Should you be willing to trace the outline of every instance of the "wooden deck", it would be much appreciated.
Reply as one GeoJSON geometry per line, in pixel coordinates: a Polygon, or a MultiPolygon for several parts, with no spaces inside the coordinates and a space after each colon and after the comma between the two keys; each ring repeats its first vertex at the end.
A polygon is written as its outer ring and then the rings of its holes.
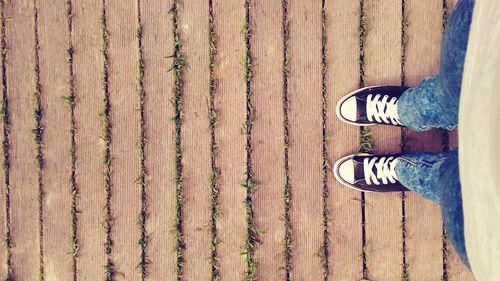
{"type": "MultiPolygon", "coordinates": [[[[440,44],[444,22],[457,1],[449,0],[258,0],[124,0],[14,0],[1,2],[2,121],[0,125],[2,144],[0,198],[0,279],[12,280],[276,280],[467,281],[474,280],[444,236],[439,207],[413,194],[364,194],[342,187],[331,174],[330,163],[359,149],[360,129],[338,121],[333,108],[342,95],[363,85],[394,84],[414,85],[439,70],[440,44]]],[[[437,152],[456,145],[456,135],[436,130],[424,133],[379,126],[370,128],[374,153],[421,151],[437,152]]]]}

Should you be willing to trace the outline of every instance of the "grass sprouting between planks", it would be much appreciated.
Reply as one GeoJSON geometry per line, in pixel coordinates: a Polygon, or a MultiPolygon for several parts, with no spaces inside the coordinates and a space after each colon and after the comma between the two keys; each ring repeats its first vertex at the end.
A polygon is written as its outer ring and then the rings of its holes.
{"type": "Polygon", "coordinates": [[[104,213],[105,247],[106,260],[105,269],[105,281],[111,281],[115,280],[116,272],[112,256],[113,244],[113,237],[112,233],[113,219],[111,207],[112,189],[111,182],[112,170],[111,143],[112,139],[111,128],[111,109],[109,87],[109,35],[107,27],[106,0],[102,0],[101,29],[101,38],[102,40],[101,53],[103,57],[102,82],[103,90],[103,109],[100,115],[103,125],[101,138],[104,142],[103,161],[104,170],[103,174],[105,197],[104,213]]]}
{"type": "Polygon", "coordinates": [[[137,25],[138,25],[136,33],[138,56],[136,75],[136,85],[138,94],[139,108],[139,139],[137,143],[140,165],[139,175],[136,180],[136,184],[139,186],[140,192],[140,202],[141,206],[138,218],[138,222],[140,237],[138,243],[141,248],[141,254],[139,264],[138,264],[142,281],[147,280],[147,270],[150,262],[147,253],[148,240],[149,236],[147,232],[146,226],[148,215],[148,205],[147,184],[146,180],[147,172],[145,161],[145,151],[147,143],[145,128],[145,97],[146,95],[144,85],[144,61],[143,50],[142,29],[141,6],[141,0],[137,0],[137,25]]]}
{"type": "MultiPolygon", "coordinates": [[[[406,7],[406,1],[402,0],[401,5],[402,12],[401,19],[401,52],[400,63],[401,67],[400,74],[401,86],[405,86],[406,74],[405,68],[406,64],[406,52],[408,41],[407,29],[409,24],[407,12],[406,7]]],[[[402,239],[402,272],[401,281],[409,281],[409,267],[407,257],[407,247],[406,243],[407,237],[406,210],[406,196],[405,192],[401,192],[401,199],[402,212],[401,217],[402,239]]],[[[406,129],[402,127],[401,132],[401,150],[403,154],[408,150],[407,146],[406,137],[406,129]]]]}
{"type": "Polygon", "coordinates": [[[328,97],[327,86],[327,71],[328,67],[327,62],[327,33],[326,26],[327,22],[326,13],[326,0],[322,0],[322,8],[321,12],[322,26],[321,31],[322,43],[321,62],[322,84],[322,133],[323,137],[322,144],[322,180],[323,184],[322,201],[322,215],[323,237],[323,244],[321,250],[321,264],[323,271],[323,280],[327,281],[329,276],[329,231],[328,227],[329,221],[328,199],[329,195],[328,180],[328,171],[330,166],[328,158],[328,154],[327,145],[330,137],[327,128],[327,117],[328,105],[327,101],[328,97]]]}
{"type": "Polygon", "coordinates": [[[292,193],[289,174],[289,95],[288,91],[289,79],[289,65],[290,59],[289,52],[290,26],[288,16],[288,0],[282,0],[282,25],[283,47],[283,89],[282,98],[283,102],[284,146],[284,189],[283,193],[284,213],[284,226],[285,230],[284,235],[284,242],[283,256],[284,262],[285,278],[287,281],[291,279],[292,261],[292,231],[291,216],[290,212],[291,206],[292,193]]]}
{"type": "Polygon", "coordinates": [[[211,175],[209,181],[211,193],[210,213],[211,215],[210,223],[211,237],[211,253],[210,257],[211,273],[211,280],[216,281],[220,280],[218,253],[218,247],[219,243],[218,234],[217,223],[220,215],[219,210],[219,183],[220,169],[217,163],[218,148],[216,138],[216,125],[218,120],[218,116],[215,104],[215,101],[217,93],[217,85],[215,73],[217,50],[217,39],[215,27],[213,8],[213,1],[209,0],[209,55],[209,125],[211,138],[210,143],[210,148],[211,154],[210,158],[211,164],[211,175]]]}
{"type": "MultiPolygon", "coordinates": [[[[443,222],[442,227],[442,250],[443,264],[442,268],[443,272],[442,279],[444,281],[448,281],[449,277],[448,271],[449,255],[449,243],[447,237],[447,233],[443,222]]],[[[442,32],[444,33],[448,20],[449,16],[449,11],[448,0],[443,0],[443,4],[442,9],[443,7],[442,18],[442,32]]],[[[449,132],[446,130],[442,130],[442,151],[449,151],[449,132]]]]}
{"type": "Polygon", "coordinates": [[[33,17],[34,25],[34,66],[35,82],[33,95],[34,103],[35,103],[33,112],[35,123],[35,127],[31,130],[34,136],[35,148],[35,162],[37,174],[38,190],[39,225],[39,280],[45,280],[44,255],[44,245],[43,241],[44,231],[43,227],[44,225],[44,201],[45,195],[42,170],[44,165],[43,150],[43,132],[44,134],[43,125],[43,112],[41,100],[42,88],[41,90],[40,71],[40,61],[39,52],[40,48],[38,24],[38,17],[39,17],[37,0],[33,0],[34,18],[33,17]]]}
{"type": "MultiPolygon", "coordinates": [[[[360,54],[359,61],[359,72],[360,70],[359,84],[360,88],[364,87],[366,79],[365,72],[365,47],[368,25],[368,21],[367,16],[365,12],[365,0],[360,0],[360,4],[359,27],[358,31],[359,33],[359,50],[360,54]]],[[[367,252],[366,229],[366,220],[365,207],[366,201],[364,191],[361,194],[361,213],[362,235],[362,268],[363,278],[368,279],[368,274],[367,259],[368,257],[367,252]]],[[[361,127],[360,132],[360,146],[359,153],[367,153],[371,151],[373,146],[372,144],[372,140],[369,129],[365,127],[361,127]]]]}
{"type": "Polygon", "coordinates": [[[448,269],[449,255],[449,245],[448,236],[443,222],[442,227],[442,249],[443,261],[443,265],[442,269],[443,269],[442,281],[448,281],[449,279],[448,269]]]}
{"type": "MultiPolygon", "coordinates": [[[[360,0],[360,13],[359,30],[358,28],[359,36],[359,50],[360,54],[359,61],[359,71],[360,69],[359,86],[360,88],[365,87],[366,80],[365,69],[365,48],[366,40],[368,25],[368,21],[367,16],[365,12],[365,0],[360,0]]],[[[373,147],[369,129],[365,127],[361,127],[360,146],[359,152],[363,153],[367,153],[371,151],[373,147]]]]}
{"type": "Polygon", "coordinates": [[[442,31],[444,32],[449,16],[449,13],[448,0],[443,0],[442,9],[443,9],[442,16],[442,31]]]}
{"type": "Polygon", "coordinates": [[[72,19],[73,15],[73,11],[72,0],[66,0],[66,10],[68,33],[68,46],[67,53],[68,75],[68,95],[64,97],[69,106],[70,114],[70,149],[71,169],[70,174],[71,214],[71,236],[70,241],[72,265],[72,277],[73,281],[78,280],[78,265],[79,249],[78,226],[78,207],[79,191],[76,179],[76,119],[75,115],[76,99],[74,80],[74,64],[73,66],[74,51],[72,37],[73,23],[72,19]]]}
{"type": "Polygon", "coordinates": [[[11,196],[10,173],[10,134],[11,126],[9,108],[7,80],[7,54],[8,52],[6,42],[6,27],[5,8],[6,0],[0,0],[0,12],[1,36],[0,40],[1,48],[1,57],[2,79],[1,83],[2,91],[1,115],[3,124],[3,132],[2,149],[3,157],[2,164],[4,176],[4,183],[5,189],[4,193],[5,199],[5,207],[4,211],[5,217],[5,239],[6,257],[5,261],[6,275],[6,281],[14,281],[14,273],[12,263],[12,258],[11,215],[10,202],[11,196]]]}
{"type": "Polygon", "coordinates": [[[401,56],[400,60],[401,66],[400,75],[401,85],[404,86],[406,82],[406,51],[408,43],[408,38],[407,29],[409,25],[409,21],[406,6],[406,1],[402,0],[402,10],[401,31],[401,56]]]}
{"type": "Polygon", "coordinates": [[[251,7],[250,0],[246,0],[244,5],[245,9],[245,20],[243,25],[242,32],[245,44],[244,73],[246,91],[246,120],[244,126],[244,131],[246,138],[246,164],[245,181],[242,185],[246,190],[245,204],[247,228],[246,239],[244,244],[244,248],[242,253],[245,258],[246,264],[245,280],[250,281],[257,280],[257,262],[255,256],[256,249],[259,242],[259,233],[263,232],[256,224],[254,220],[254,212],[253,199],[254,193],[257,187],[253,177],[252,152],[252,133],[254,113],[253,102],[253,94],[251,89],[252,73],[251,33],[250,26],[250,19],[251,7]]]}
{"type": "Polygon", "coordinates": [[[176,203],[175,202],[176,215],[174,219],[174,226],[173,233],[175,237],[176,244],[175,248],[177,265],[176,266],[176,278],[180,281],[183,277],[184,259],[185,241],[183,229],[183,211],[185,200],[183,189],[183,175],[182,152],[182,143],[181,132],[183,120],[183,93],[184,95],[183,69],[185,65],[185,59],[182,50],[182,43],[179,24],[178,6],[181,0],[174,0],[170,12],[172,16],[174,44],[173,62],[170,69],[173,73],[174,79],[174,97],[172,101],[174,108],[174,116],[173,120],[175,125],[175,135],[174,139],[175,159],[174,163],[176,172],[175,177],[176,203]]]}

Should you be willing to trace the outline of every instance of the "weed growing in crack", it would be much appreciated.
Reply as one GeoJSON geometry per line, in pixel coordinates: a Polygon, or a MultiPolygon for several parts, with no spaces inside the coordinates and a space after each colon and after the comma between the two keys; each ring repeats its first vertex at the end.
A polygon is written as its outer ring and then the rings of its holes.
{"type": "Polygon", "coordinates": [[[141,248],[141,252],[140,261],[138,266],[140,270],[141,280],[147,280],[147,270],[150,262],[147,253],[148,240],[149,236],[147,232],[146,226],[148,215],[148,207],[147,184],[146,180],[147,172],[145,161],[145,152],[147,141],[145,130],[145,97],[146,95],[144,87],[144,65],[143,46],[141,9],[141,1],[139,0],[137,2],[138,9],[137,10],[138,25],[136,33],[138,56],[136,80],[139,104],[139,139],[137,143],[138,152],[139,156],[140,168],[139,174],[136,180],[136,184],[139,186],[140,192],[140,198],[141,206],[138,218],[138,224],[140,235],[138,243],[141,248]]]}
{"type": "Polygon", "coordinates": [[[283,242],[284,246],[283,253],[285,276],[286,281],[291,279],[292,261],[292,228],[290,211],[291,207],[292,191],[290,183],[289,168],[289,95],[288,91],[290,67],[289,43],[290,37],[290,26],[288,16],[288,9],[289,5],[288,0],[282,0],[282,25],[283,47],[283,93],[282,91],[284,126],[283,128],[284,132],[284,185],[283,197],[284,209],[284,223],[285,233],[283,242]]]}
{"type": "Polygon", "coordinates": [[[220,214],[219,213],[219,183],[220,169],[217,164],[217,156],[218,150],[216,138],[216,126],[218,119],[217,111],[215,105],[215,100],[217,93],[217,89],[215,73],[217,49],[217,39],[216,35],[212,0],[209,0],[209,68],[209,125],[211,138],[210,143],[210,150],[211,154],[210,158],[211,164],[211,174],[209,182],[211,193],[210,213],[211,213],[210,225],[211,235],[211,253],[210,257],[211,271],[211,277],[212,281],[216,281],[220,280],[218,253],[218,247],[219,243],[217,225],[220,214]]]}
{"type": "Polygon", "coordinates": [[[175,157],[174,163],[176,172],[175,177],[176,203],[176,215],[174,221],[174,227],[173,232],[176,243],[175,249],[177,260],[176,275],[177,280],[182,280],[183,275],[184,261],[185,239],[183,229],[183,212],[185,200],[183,189],[183,176],[182,153],[182,141],[181,132],[183,120],[183,96],[184,92],[183,71],[185,64],[185,59],[182,50],[182,43],[179,24],[178,6],[181,0],[174,0],[173,4],[170,10],[170,14],[172,15],[174,44],[173,62],[169,71],[172,71],[174,76],[174,97],[172,101],[174,109],[175,139],[174,141],[175,157]]]}

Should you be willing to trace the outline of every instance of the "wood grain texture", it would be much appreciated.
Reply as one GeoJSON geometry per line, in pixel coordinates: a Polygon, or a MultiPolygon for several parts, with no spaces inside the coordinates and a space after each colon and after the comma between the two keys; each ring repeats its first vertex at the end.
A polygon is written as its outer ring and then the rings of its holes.
{"type": "Polygon", "coordinates": [[[253,56],[254,74],[252,82],[252,90],[255,94],[254,103],[255,111],[253,135],[253,161],[255,172],[255,180],[259,187],[254,197],[256,224],[265,230],[260,236],[261,243],[256,251],[256,259],[259,265],[258,270],[258,276],[263,279],[285,279],[284,258],[282,254],[284,250],[283,240],[285,236],[283,219],[284,209],[283,199],[285,170],[284,164],[283,83],[283,59],[282,8],[280,1],[252,1],[252,9],[250,30],[252,31],[252,39],[251,43],[253,56]]]}
{"type": "Polygon", "coordinates": [[[112,135],[111,148],[112,165],[111,200],[111,205],[113,220],[112,228],[113,242],[113,248],[112,255],[118,275],[118,279],[127,280],[140,280],[138,267],[140,256],[138,217],[140,210],[140,202],[139,187],[135,181],[139,174],[139,160],[137,148],[137,144],[139,137],[139,124],[138,99],[136,75],[136,66],[138,59],[138,53],[136,39],[137,17],[137,8],[136,3],[129,1],[125,2],[119,0],[106,2],[107,22],[109,33],[109,52],[110,60],[109,89],[111,108],[110,118],[112,135]]]}
{"type": "Polygon", "coordinates": [[[221,242],[219,246],[221,280],[242,280],[246,269],[244,259],[241,254],[246,237],[247,227],[244,202],[246,195],[246,190],[241,186],[245,179],[246,157],[246,138],[243,132],[243,125],[246,119],[246,103],[244,70],[243,65],[245,54],[245,42],[241,31],[245,20],[244,1],[230,1],[220,0],[214,2],[214,17],[218,38],[218,66],[216,73],[218,80],[218,97],[215,104],[219,111],[219,120],[216,131],[218,137],[219,161],[221,170],[220,181],[220,218],[218,228],[221,242]]]}
{"type": "MultiPolygon", "coordinates": [[[[402,275],[402,231],[401,227],[402,209],[401,196],[397,193],[366,193],[366,234],[367,244],[366,248],[368,275],[369,279],[378,280],[400,280],[402,275]]],[[[368,23],[368,29],[365,47],[366,51],[366,85],[400,85],[401,30],[402,13],[400,0],[381,1],[365,0],[365,6],[368,23]]],[[[372,153],[377,154],[395,153],[400,152],[401,131],[398,127],[380,126],[372,126],[371,130],[374,148],[372,153]]]]}
{"type": "Polygon", "coordinates": [[[211,279],[210,252],[211,243],[210,214],[211,193],[209,181],[211,174],[211,152],[210,148],[211,134],[209,127],[209,108],[208,104],[209,88],[209,36],[208,32],[209,12],[208,1],[185,1],[179,7],[180,26],[183,40],[183,48],[187,63],[184,74],[185,83],[184,90],[184,118],[182,134],[183,148],[183,165],[184,187],[186,199],[185,206],[184,227],[186,243],[185,258],[185,280],[207,280],[211,279]]]}
{"type": "Polygon", "coordinates": [[[36,280],[39,276],[39,229],[38,178],[35,161],[35,143],[32,131],[35,126],[33,112],[35,105],[33,98],[35,88],[34,31],[34,9],[32,1],[25,0],[10,3],[6,16],[11,19],[7,23],[7,42],[9,50],[8,63],[9,67],[8,74],[8,94],[10,98],[11,118],[11,187],[12,239],[13,246],[12,253],[13,272],[16,279],[25,280],[36,280]]]}
{"type": "Polygon", "coordinates": [[[469,268],[464,264],[458,254],[453,248],[451,241],[448,241],[449,248],[448,257],[447,271],[448,275],[448,281],[475,281],[476,279],[469,268]]]}
{"type": "Polygon", "coordinates": [[[147,224],[147,231],[150,236],[148,247],[148,256],[150,260],[148,275],[151,280],[175,280],[176,257],[174,251],[175,241],[171,232],[174,220],[175,212],[174,160],[175,156],[173,136],[174,132],[174,125],[171,119],[174,115],[173,108],[170,101],[173,97],[173,74],[168,72],[171,66],[172,60],[165,58],[173,54],[172,22],[171,16],[168,12],[172,5],[172,1],[154,0],[142,1],[143,45],[145,67],[144,86],[146,94],[145,99],[145,128],[148,141],[145,152],[146,166],[148,172],[149,218],[147,224]]]}
{"type": "MultiPolygon", "coordinates": [[[[359,1],[344,0],[340,1],[327,1],[326,9],[327,13],[327,52],[328,64],[327,83],[328,99],[327,124],[330,137],[328,144],[328,150],[331,166],[341,157],[357,152],[359,145],[359,128],[345,123],[338,119],[335,112],[336,103],[347,93],[358,88],[359,82],[359,33],[358,35],[360,5],[359,1]]],[[[342,185],[334,178],[333,173],[329,170],[328,179],[330,190],[329,204],[330,208],[330,225],[331,245],[330,250],[331,254],[330,263],[331,272],[329,280],[358,280],[362,278],[362,261],[361,198],[360,193],[342,185]]]]}
{"type": "MultiPolygon", "coordinates": [[[[288,47],[290,62],[289,89],[289,168],[292,193],[292,280],[322,280],[321,257],[314,253],[323,245],[322,206],[322,142],[321,1],[289,0],[290,39],[288,47]]],[[[282,1],[250,0],[250,22],[253,77],[251,83],[255,111],[252,138],[254,178],[259,187],[254,194],[255,222],[263,230],[256,252],[259,280],[284,279],[284,146],[282,1]]],[[[174,113],[172,103],[174,84],[171,68],[173,50],[171,0],[141,0],[142,37],[145,71],[144,75],[147,188],[149,214],[146,226],[149,236],[147,254],[149,261],[148,278],[152,280],[175,280],[176,259],[171,231],[175,216],[174,113]]],[[[215,99],[219,120],[215,128],[218,151],[217,165],[221,167],[220,186],[220,218],[217,222],[221,280],[242,280],[247,267],[242,253],[247,233],[245,198],[246,138],[243,127],[246,119],[246,89],[244,73],[245,42],[241,31],[245,20],[244,1],[217,1],[213,3],[218,49],[216,72],[217,92],[215,99]]],[[[139,280],[140,253],[138,219],[140,205],[139,186],[135,183],[140,167],[136,144],[139,139],[139,121],[137,83],[137,1],[106,0],[109,32],[111,121],[112,129],[112,174],[113,254],[118,280],[139,280]]],[[[78,276],[80,280],[101,280],[105,274],[103,211],[105,195],[101,112],[103,108],[101,9],[102,0],[73,1],[73,29],[76,106],[76,179],[79,190],[79,239],[78,276]]],[[[70,153],[70,110],[62,96],[68,95],[67,28],[65,0],[38,1],[44,141],[45,164],[43,177],[46,190],[44,238],[46,280],[69,280],[71,272],[70,153]]],[[[184,121],[182,129],[185,204],[183,222],[186,243],[184,273],[185,280],[210,279],[210,182],[209,74],[208,1],[195,0],[179,3],[180,29],[187,66],[184,70],[184,121]]],[[[32,0],[19,0],[6,3],[7,78],[12,126],[11,141],[11,200],[14,274],[17,280],[37,280],[39,275],[38,188],[33,135],[34,121],[34,13],[32,0]]],[[[326,74],[328,153],[331,165],[341,157],[356,152],[359,147],[359,128],[342,123],[335,115],[334,108],[339,98],[359,87],[359,0],[325,1],[328,69],[326,74]]],[[[360,194],[339,184],[329,169],[329,280],[362,280],[362,235],[360,194]]],[[[402,273],[401,199],[399,194],[366,194],[366,224],[368,280],[400,280],[402,273]]],[[[365,0],[368,28],[365,50],[366,85],[400,84],[402,0],[365,0]]],[[[408,192],[406,201],[407,257],[409,280],[439,280],[443,274],[441,226],[438,207],[408,192]]],[[[413,86],[426,76],[438,71],[443,1],[406,0],[406,12],[409,18],[406,70],[406,84],[413,86]]],[[[401,134],[399,128],[371,127],[375,154],[400,152],[401,134]]],[[[406,145],[412,151],[441,151],[441,131],[422,133],[407,132],[406,145]]],[[[447,280],[474,281],[448,242],[447,280]]],[[[2,172],[0,202],[0,239],[5,236],[5,186],[2,172]]],[[[5,250],[2,246],[0,278],[6,277],[5,250]]],[[[450,134],[450,148],[459,145],[455,132],[450,134]]],[[[456,1],[448,0],[450,14],[456,1]]]]}
{"type": "Polygon", "coordinates": [[[449,9],[449,12],[453,12],[454,9],[456,5],[459,0],[443,0],[446,1],[447,4],[449,9]]]}
{"type": "Polygon", "coordinates": [[[73,34],[75,51],[74,55],[75,89],[77,97],[75,113],[77,131],[76,136],[76,181],[80,190],[79,209],[80,213],[78,230],[80,235],[79,277],[83,280],[99,280],[104,278],[105,253],[104,248],[105,237],[102,225],[103,217],[104,198],[102,153],[104,149],[104,143],[101,139],[102,131],[102,123],[99,115],[103,107],[103,91],[101,78],[103,65],[103,59],[101,53],[101,32],[99,19],[101,15],[101,1],[95,0],[93,1],[75,1],[73,16],[74,25],[73,34]]]}
{"type": "MultiPolygon", "coordinates": [[[[438,280],[443,277],[442,226],[441,213],[439,205],[430,202],[412,192],[407,192],[406,207],[407,252],[406,257],[409,280],[438,280]]],[[[406,81],[408,86],[417,86],[424,77],[436,74],[439,70],[440,45],[442,34],[442,3],[435,1],[413,1],[406,1],[405,11],[409,24],[407,29],[408,41],[406,51],[406,81]]],[[[405,146],[408,152],[429,152],[438,153],[442,151],[442,138],[443,134],[441,130],[433,130],[421,133],[407,130],[405,136],[405,146]]]]}
{"type": "Polygon", "coordinates": [[[44,115],[44,167],[43,172],[45,192],[44,220],[45,276],[46,280],[71,280],[73,271],[72,267],[71,228],[71,189],[70,185],[71,167],[71,156],[70,151],[71,143],[71,119],[69,103],[61,97],[69,95],[69,87],[68,80],[69,76],[67,47],[68,49],[68,34],[66,8],[66,1],[62,0],[48,2],[44,1],[38,2],[39,14],[40,56],[40,79],[43,87],[42,104],[44,115]]]}
{"type": "Polygon", "coordinates": [[[290,182],[292,191],[291,218],[293,229],[292,237],[293,265],[291,276],[291,280],[318,280],[322,278],[322,271],[320,258],[315,253],[323,244],[322,211],[322,164],[322,117],[321,113],[322,105],[321,78],[321,1],[317,0],[305,2],[306,1],[289,0],[290,38],[289,48],[290,52],[289,107],[290,145],[289,150],[290,172],[290,182]]]}

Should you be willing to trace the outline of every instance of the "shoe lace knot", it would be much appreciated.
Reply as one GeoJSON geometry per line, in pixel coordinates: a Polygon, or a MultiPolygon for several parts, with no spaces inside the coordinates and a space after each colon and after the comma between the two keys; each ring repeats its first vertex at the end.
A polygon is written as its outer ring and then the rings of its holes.
{"type": "Polygon", "coordinates": [[[397,106],[397,98],[386,95],[383,96],[379,94],[374,95],[370,94],[367,97],[367,108],[366,106],[367,113],[367,117],[370,122],[377,121],[378,123],[382,123],[396,125],[403,125],[400,120],[398,115],[397,106]]]}
{"type": "Polygon", "coordinates": [[[363,163],[365,180],[368,185],[378,185],[382,184],[395,183],[398,179],[395,170],[397,158],[391,157],[375,157],[371,158],[365,158],[363,163]]]}

